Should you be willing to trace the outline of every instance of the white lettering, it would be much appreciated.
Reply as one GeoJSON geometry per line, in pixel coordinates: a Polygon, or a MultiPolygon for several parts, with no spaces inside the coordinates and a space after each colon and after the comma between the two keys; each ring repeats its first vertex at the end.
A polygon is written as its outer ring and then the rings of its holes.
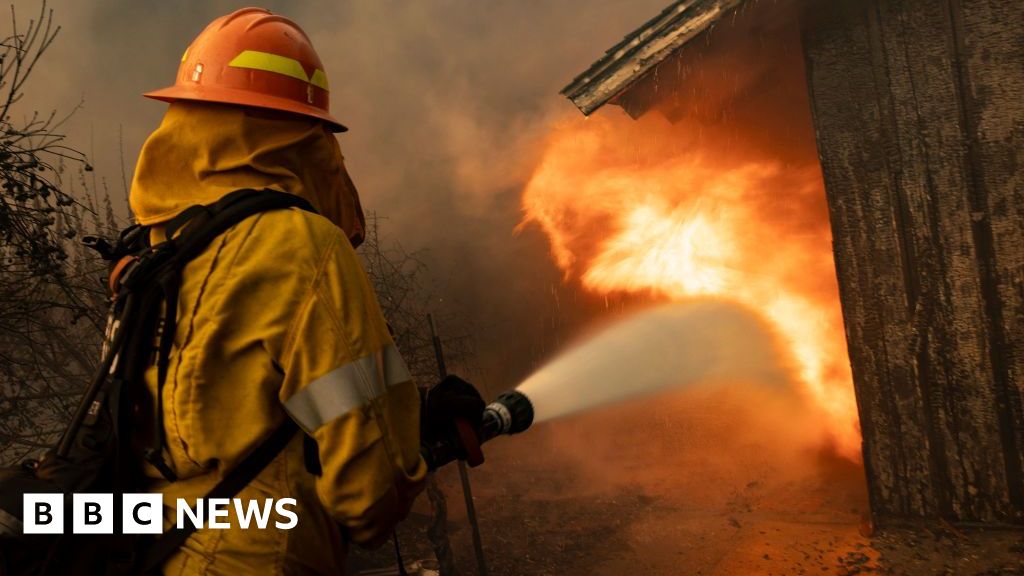
{"type": "MultiPolygon", "coordinates": [[[[114,534],[115,516],[120,516],[120,534],[158,534],[163,531],[164,501],[161,493],[125,493],[116,495],[121,498],[121,511],[115,515],[114,494],[106,493],[72,494],[74,495],[25,493],[23,497],[23,530],[25,534],[61,534],[65,531],[63,509],[66,497],[71,496],[72,510],[71,519],[72,533],[95,534],[114,534]]],[[[295,498],[274,499],[270,498],[252,499],[227,498],[195,499],[175,498],[176,526],[180,530],[188,527],[218,529],[230,529],[235,527],[232,517],[238,518],[237,529],[269,529],[272,516],[274,528],[284,530],[294,529],[298,525],[297,502],[295,498]]]]}
{"type": "Polygon", "coordinates": [[[24,493],[23,498],[23,508],[24,512],[23,525],[24,534],[62,534],[64,530],[64,522],[63,513],[64,495],[57,493],[38,494],[24,493]]]}
{"type": "MultiPolygon", "coordinates": [[[[163,530],[162,518],[163,512],[163,495],[159,493],[125,493],[122,497],[122,534],[160,534],[163,530]]],[[[179,512],[179,527],[181,515],[179,512]]]]}
{"type": "Polygon", "coordinates": [[[211,529],[231,529],[230,522],[219,521],[218,518],[227,518],[230,512],[229,510],[230,500],[226,498],[214,498],[207,501],[209,510],[208,515],[209,520],[208,527],[211,529]]]}
{"type": "Polygon", "coordinates": [[[80,534],[112,534],[114,530],[113,505],[113,494],[107,493],[102,494],[94,493],[75,493],[73,497],[73,506],[72,523],[73,533],[80,534]]]}
{"type": "Polygon", "coordinates": [[[278,521],[274,522],[277,529],[288,530],[294,528],[298,522],[297,514],[293,511],[287,508],[289,506],[296,506],[296,500],[293,498],[278,499],[275,505],[275,510],[278,515],[289,519],[289,521],[285,523],[278,521]]]}
{"type": "Polygon", "coordinates": [[[194,511],[189,505],[187,500],[183,498],[178,498],[176,508],[176,527],[180,529],[184,528],[184,518],[187,516],[190,520],[193,527],[202,528],[204,521],[203,499],[197,499],[194,511]]]}
{"type": "Polygon", "coordinates": [[[257,500],[248,500],[246,508],[243,508],[243,500],[239,499],[234,499],[234,506],[239,523],[239,527],[243,529],[248,529],[252,518],[255,517],[256,525],[259,529],[266,529],[269,518],[273,500],[269,499],[264,499],[262,509],[259,506],[257,500]]]}

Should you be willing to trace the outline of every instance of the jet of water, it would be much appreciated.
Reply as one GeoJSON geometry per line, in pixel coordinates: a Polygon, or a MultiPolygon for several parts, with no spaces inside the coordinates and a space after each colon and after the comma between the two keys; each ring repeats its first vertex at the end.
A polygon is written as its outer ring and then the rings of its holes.
{"type": "Polygon", "coordinates": [[[752,312],[734,304],[717,301],[698,301],[663,305],[645,310],[612,325],[571,347],[525,380],[517,389],[529,398],[533,405],[536,421],[547,420],[671,388],[686,387],[702,384],[752,382],[784,387],[787,378],[771,334],[752,312]]]}

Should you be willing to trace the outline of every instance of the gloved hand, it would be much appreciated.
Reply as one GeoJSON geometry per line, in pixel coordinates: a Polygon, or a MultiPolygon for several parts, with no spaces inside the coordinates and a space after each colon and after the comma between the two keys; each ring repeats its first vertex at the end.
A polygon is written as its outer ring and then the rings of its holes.
{"type": "Polygon", "coordinates": [[[486,404],[477,389],[471,384],[456,376],[449,375],[439,383],[424,392],[422,399],[421,428],[421,437],[428,442],[449,439],[455,432],[455,421],[459,419],[466,420],[478,435],[482,426],[482,417],[486,404]]]}
{"type": "Polygon", "coordinates": [[[429,445],[440,443],[459,443],[458,432],[455,425],[456,420],[466,420],[479,438],[482,426],[483,413],[486,405],[480,394],[474,386],[458,377],[450,375],[434,386],[423,393],[421,409],[421,437],[423,442],[429,445]]]}

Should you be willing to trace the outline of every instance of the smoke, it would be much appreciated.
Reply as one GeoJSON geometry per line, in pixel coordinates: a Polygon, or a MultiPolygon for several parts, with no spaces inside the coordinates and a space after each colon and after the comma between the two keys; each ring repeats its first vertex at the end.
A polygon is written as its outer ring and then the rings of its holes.
{"type": "MultiPolygon", "coordinates": [[[[569,310],[575,296],[561,285],[561,275],[550,261],[541,235],[534,230],[512,237],[520,216],[519,195],[539,153],[538,143],[553,118],[579,114],[557,91],[618,39],[664,7],[664,0],[543,2],[538,0],[432,0],[428,1],[366,0],[295,2],[272,0],[261,4],[296,20],[309,34],[324,61],[332,88],[332,111],[352,129],[338,138],[365,208],[381,215],[384,240],[398,242],[409,251],[428,250],[420,255],[436,280],[432,290],[473,320],[482,372],[474,375],[489,391],[506,390],[528,373],[576,323],[573,315],[588,316],[591,312],[569,310]]],[[[184,47],[210,20],[241,6],[229,0],[75,2],[71,0],[48,0],[62,31],[31,79],[22,109],[69,111],[81,102],[83,107],[62,127],[71,145],[91,155],[97,188],[109,190],[116,202],[124,195],[122,181],[130,182],[136,156],[147,134],[158,125],[166,105],[141,98],[140,93],[172,82],[184,47]]],[[[38,0],[14,0],[19,20],[36,16],[38,0]]],[[[68,184],[80,190],[78,179],[69,176],[68,184]]]]}
{"type": "Polygon", "coordinates": [[[534,407],[536,420],[540,422],[672,388],[725,383],[753,383],[779,387],[785,385],[787,375],[777,361],[780,355],[773,345],[772,337],[754,315],[732,303],[705,301],[663,305],[634,315],[611,326],[570,348],[523,382],[517,389],[529,397],[534,407]]]}
{"type": "MultiPolygon", "coordinates": [[[[504,191],[513,196],[529,174],[533,140],[544,133],[550,117],[573,109],[556,91],[609,45],[662,7],[660,0],[646,0],[626,6],[612,0],[576,2],[434,0],[422,2],[364,0],[303,2],[271,1],[262,4],[297,21],[309,34],[324,61],[332,87],[332,111],[352,129],[339,138],[370,207],[401,221],[402,226],[436,234],[438,220],[485,215],[504,191]]],[[[166,106],[140,98],[141,92],[172,83],[183,49],[209,21],[239,7],[229,0],[166,2],[152,0],[85,3],[68,0],[48,0],[63,31],[37,71],[27,94],[33,108],[69,110],[82,101],[83,108],[66,127],[71,142],[94,156],[94,163],[113,185],[119,178],[118,127],[123,128],[124,154],[129,175],[141,143],[158,122],[166,106]]],[[[14,0],[15,11],[22,21],[37,15],[41,0],[14,0]]]]}

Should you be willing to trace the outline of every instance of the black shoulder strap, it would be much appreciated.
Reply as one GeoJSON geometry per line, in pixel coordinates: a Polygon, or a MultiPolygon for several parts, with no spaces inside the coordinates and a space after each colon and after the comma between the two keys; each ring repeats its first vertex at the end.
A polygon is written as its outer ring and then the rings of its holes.
{"type": "Polygon", "coordinates": [[[165,225],[166,241],[151,247],[136,264],[122,274],[119,281],[126,289],[149,285],[160,273],[177,272],[200,253],[216,238],[241,221],[258,213],[294,207],[317,214],[316,210],[307,200],[294,195],[270,189],[241,189],[229,193],[213,204],[189,206],[165,225]],[[182,234],[174,237],[180,229],[182,234]]]}
{"type": "Polygon", "coordinates": [[[316,214],[315,208],[306,200],[298,196],[270,189],[241,189],[229,193],[213,204],[202,206],[191,206],[166,224],[166,238],[171,239],[178,230],[182,230],[181,235],[174,239],[174,258],[180,266],[197,256],[212,240],[233,226],[252,215],[272,210],[296,207],[316,214]]]}
{"type": "MultiPolygon", "coordinates": [[[[268,189],[241,189],[229,193],[213,204],[191,206],[167,223],[165,230],[166,241],[153,247],[150,257],[152,264],[149,270],[141,270],[132,276],[130,272],[125,281],[133,281],[158,290],[165,311],[176,311],[181,269],[200,253],[216,238],[241,221],[258,213],[279,209],[294,207],[315,213],[315,209],[304,199],[294,195],[268,189]]],[[[162,415],[163,386],[166,380],[171,350],[176,329],[176,314],[166,313],[159,335],[157,361],[156,416],[153,420],[152,445],[144,450],[143,457],[169,481],[176,481],[176,476],[163,457],[165,442],[162,415]]]]}
{"type": "MultiPolygon", "coordinates": [[[[204,496],[204,502],[216,498],[232,498],[254,479],[285,447],[299,429],[291,418],[286,417],[285,422],[281,425],[237,466],[233,469],[212,489],[204,496]]],[[[192,523],[184,523],[181,528],[173,528],[159,536],[140,558],[139,574],[153,574],[197,529],[192,523]]]]}
{"type": "MultiPolygon", "coordinates": [[[[297,196],[268,189],[261,190],[243,189],[228,194],[212,205],[190,207],[166,225],[166,237],[171,245],[170,257],[154,280],[160,284],[164,292],[166,310],[176,310],[178,273],[187,262],[196,256],[218,236],[234,225],[254,214],[271,210],[295,207],[311,212],[317,212],[307,201],[297,196]],[[180,229],[182,234],[174,236],[180,229]]],[[[219,482],[203,499],[232,498],[254,479],[285,447],[299,429],[292,419],[286,418],[282,424],[219,482]]],[[[192,524],[174,528],[158,537],[142,555],[139,563],[140,573],[145,574],[155,571],[198,529],[192,524]]],[[[158,371],[157,414],[162,414],[160,389],[166,376],[167,361],[175,328],[172,314],[168,314],[159,344],[158,371]]],[[[147,451],[147,458],[164,472],[169,471],[162,459],[162,423],[158,423],[157,437],[161,440],[160,445],[147,451]]]]}

